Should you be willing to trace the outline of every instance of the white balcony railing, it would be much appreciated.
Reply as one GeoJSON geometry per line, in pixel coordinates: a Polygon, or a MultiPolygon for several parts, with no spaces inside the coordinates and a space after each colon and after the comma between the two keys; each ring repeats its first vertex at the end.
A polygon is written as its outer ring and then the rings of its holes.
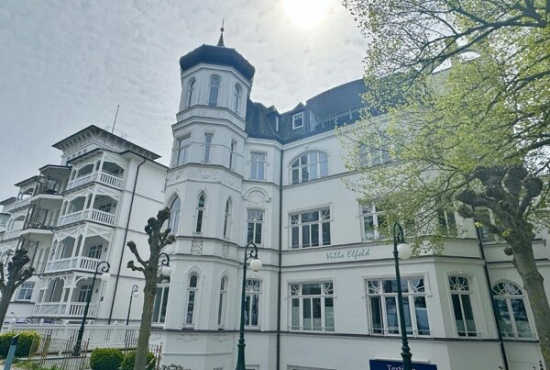
{"type": "Polygon", "coordinates": [[[30,204],[30,199],[32,198],[27,198],[25,199],[19,200],[14,203],[13,209],[20,208],[26,206],[30,204]]]}
{"type": "Polygon", "coordinates": [[[96,171],[70,181],[67,186],[67,190],[69,190],[88,183],[95,181],[114,187],[118,189],[122,189],[123,183],[123,179],[119,177],[109,174],[103,171],[96,171]]]}
{"type": "Polygon", "coordinates": [[[70,270],[82,270],[90,272],[94,272],[98,264],[102,260],[91,258],[81,256],[79,257],[65,258],[56,260],[48,261],[45,268],[44,273],[54,272],[58,272],[70,270]]]}
{"type": "MultiPolygon", "coordinates": [[[[73,317],[82,317],[85,307],[86,303],[76,302],[49,302],[45,303],[37,303],[33,310],[33,316],[50,316],[73,317]]],[[[88,313],[88,317],[92,318],[96,316],[97,312],[97,303],[91,303],[89,309],[88,313]]]]}
{"type": "Polygon", "coordinates": [[[58,226],[66,225],[78,221],[89,220],[98,222],[112,226],[115,222],[115,214],[109,213],[94,209],[88,209],[80,211],[60,216],[58,223],[58,226]]]}
{"type": "Polygon", "coordinates": [[[7,231],[4,233],[3,240],[6,240],[18,237],[20,236],[21,230],[10,230],[12,231],[7,231]]]}

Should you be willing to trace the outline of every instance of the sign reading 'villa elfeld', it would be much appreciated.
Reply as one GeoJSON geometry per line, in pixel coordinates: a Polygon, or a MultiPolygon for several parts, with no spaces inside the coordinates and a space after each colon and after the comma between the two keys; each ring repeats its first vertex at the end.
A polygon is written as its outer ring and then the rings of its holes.
{"type": "Polygon", "coordinates": [[[353,259],[355,260],[370,256],[370,248],[357,248],[344,251],[338,251],[326,252],[326,260],[336,260],[353,259]]]}
{"type": "MultiPolygon", "coordinates": [[[[403,363],[400,361],[373,360],[370,360],[370,370],[403,370],[403,363]]],[[[430,364],[421,364],[412,362],[412,370],[437,370],[437,366],[430,364]]]]}

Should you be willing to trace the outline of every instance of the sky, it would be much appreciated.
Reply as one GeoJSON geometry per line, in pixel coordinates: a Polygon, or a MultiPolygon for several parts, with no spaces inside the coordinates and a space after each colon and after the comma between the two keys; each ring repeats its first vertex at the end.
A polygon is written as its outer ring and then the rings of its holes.
{"type": "Polygon", "coordinates": [[[159,162],[168,165],[172,143],[171,125],[175,123],[181,90],[178,58],[203,44],[217,44],[223,19],[225,46],[237,49],[256,69],[251,96],[253,101],[275,106],[283,112],[330,88],[363,77],[362,65],[367,43],[348,11],[336,0],[24,0],[0,0],[0,200],[17,195],[17,189],[13,184],[37,174],[39,168],[47,164],[60,164],[60,152],[51,145],[92,124],[104,128],[113,124],[116,108],[120,104],[116,127],[127,139],[162,156],[159,162]],[[309,23],[309,18],[323,12],[315,21],[309,23]]]}

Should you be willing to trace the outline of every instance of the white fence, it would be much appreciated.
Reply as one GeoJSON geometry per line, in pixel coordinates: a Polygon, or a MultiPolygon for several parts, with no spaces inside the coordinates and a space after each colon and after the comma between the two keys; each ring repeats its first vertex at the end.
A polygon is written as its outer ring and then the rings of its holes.
{"type": "MultiPolygon", "coordinates": [[[[105,348],[127,348],[132,344],[136,343],[138,338],[139,326],[129,325],[131,326],[119,325],[86,325],[84,332],[83,341],[89,341],[88,349],[93,349],[98,347],[105,348]]],[[[69,324],[65,325],[61,324],[4,324],[2,328],[1,333],[9,332],[36,331],[43,337],[50,334],[52,338],[68,340],[76,338],[80,327],[80,324],[69,324]]]]}

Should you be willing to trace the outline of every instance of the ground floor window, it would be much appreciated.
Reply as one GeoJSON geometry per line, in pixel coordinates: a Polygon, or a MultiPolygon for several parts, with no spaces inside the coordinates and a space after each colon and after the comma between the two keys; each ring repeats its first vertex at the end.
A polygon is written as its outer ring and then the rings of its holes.
{"type": "Polygon", "coordinates": [[[152,323],[155,324],[161,324],[165,322],[166,316],[167,306],[169,294],[169,281],[164,281],[158,285],[153,308],[153,312],[152,323]]]}
{"type": "Polygon", "coordinates": [[[501,282],[493,285],[493,293],[495,302],[499,315],[499,324],[501,333],[503,337],[522,338],[528,338],[533,336],[527,312],[525,297],[520,287],[511,282],[501,282]]]}
{"type": "MultiPolygon", "coordinates": [[[[397,281],[389,279],[380,280],[374,279],[366,281],[367,301],[367,309],[369,313],[370,329],[373,334],[388,335],[397,335],[401,333],[398,311],[397,286],[397,281]]],[[[403,296],[403,305],[406,330],[409,335],[420,336],[426,336],[430,335],[430,328],[427,309],[426,298],[426,290],[423,278],[401,278],[401,288],[403,296]]]]}
{"type": "Polygon", "coordinates": [[[453,311],[458,335],[462,337],[473,337],[477,336],[476,326],[475,324],[472,306],[471,297],[472,292],[470,286],[469,280],[467,277],[459,276],[451,276],[449,279],[449,285],[451,293],[453,311]]]}
{"type": "Polygon", "coordinates": [[[320,283],[290,284],[291,312],[291,330],[316,331],[334,331],[334,290],[332,282],[324,282],[320,283]]]}

